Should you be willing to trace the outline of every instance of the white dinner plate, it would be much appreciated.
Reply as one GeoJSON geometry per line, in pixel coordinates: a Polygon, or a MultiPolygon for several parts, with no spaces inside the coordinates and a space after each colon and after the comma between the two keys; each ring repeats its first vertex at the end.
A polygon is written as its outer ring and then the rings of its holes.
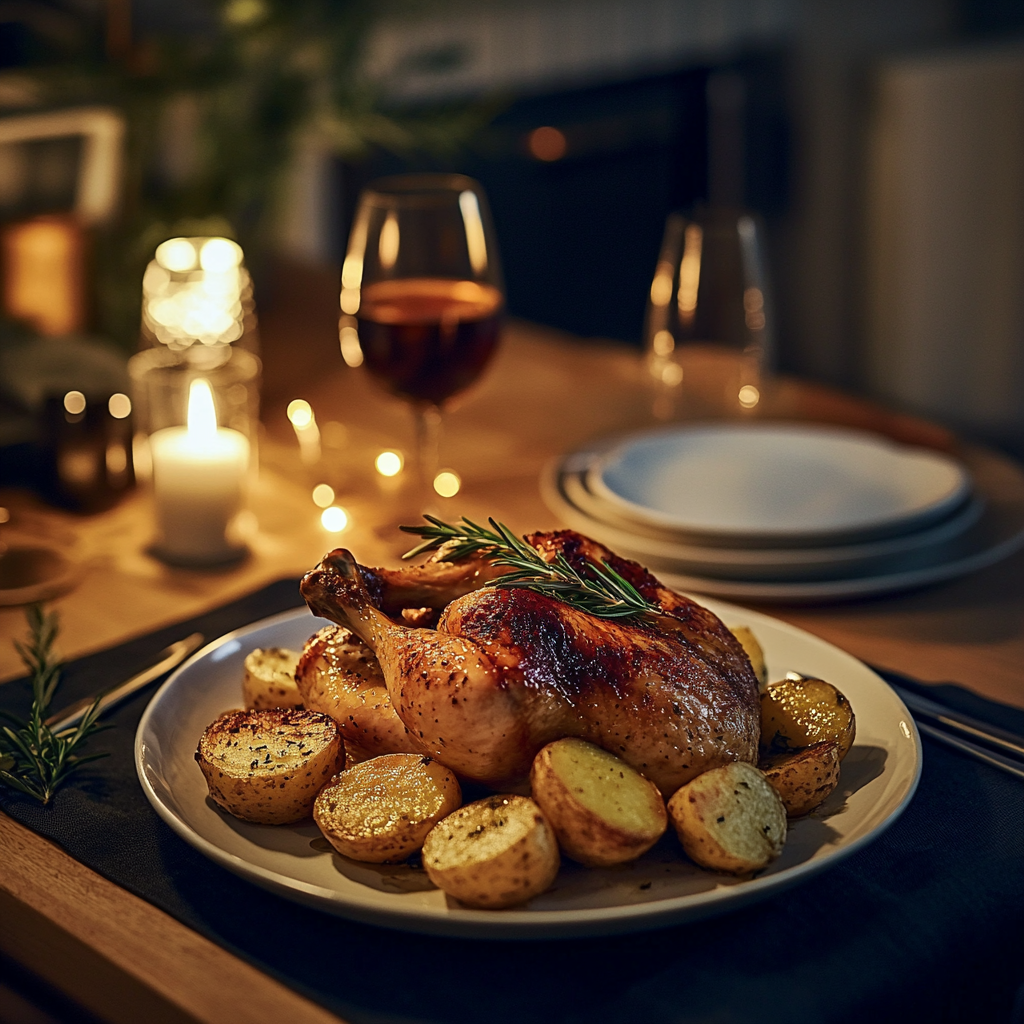
{"type": "Polygon", "coordinates": [[[669,834],[637,862],[612,869],[589,869],[565,862],[552,889],[523,907],[496,912],[465,908],[432,886],[423,871],[404,865],[370,865],[348,860],[333,852],[312,822],[291,826],[262,826],[240,821],[221,811],[210,799],[194,755],[201,733],[222,711],[240,706],[244,656],[255,647],[299,647],[323,622],[304,609],[284,613],[224,636],[197,653],[162,686],[143,715],[136,737],[136,765],[141,784],[155,810],[179,836],[218,864],[280,895],[347,918],[412,931],[449,935],[517,939],[620,933],[679,923],[718,913],[778,892],[807,879],[869,843],[896,819],[913,796],[921,771],[921,745],[912,717],[886,683],[855,658],[806,632],[759,613],[708,600],[728,625],[749,624],[763,645],[772,678],[791,670],[832,680],[849,698],[857,718],[857,741],[843,764],[839,787],[819,810],[793,824],[782,857],[754,878],[739,879],[701,870],[685,859],[674,836],[669,834]]]}
{"type": "Polygon", "coordinates": [[[675,543],[661,547],[645,535],[620,529],[597,519],[576,505],[563,486],[566,477],[578,472],[588,453],[586,449],[549,464],[541,475],[540,486],[543,502],[565,525],[610,546],[617,554],[651,565],[665,581],[678,590],[734,600],[794,604],[852,600],[889,594],[956,579],[996,564],[1024,547],[1024,472],[1018,464],[1005,457],[982,448],[966,447],[963,454],[983,506],[977,520],[959,535],[949,539],[934,562],[903,561],[899,559],[858,574],[837,571],[835,575],[813,579],[766,579],[761,575],[694,569],[679,557],[675,543]]]}
{"type": "Polygon", "coordinates": [[[942,517],[965,500],[970,491],[970,476],[958,460],[939,452],[899,444],[867,432],[821,425],[757,423],[679,426],[633,435],[595,460],[586,477],[591,492],[634,521],[670,529],[711,542],[747,546],[844,543],[907,532],[942,517]]]}
{"type": "Polygon", "coordinates": [[[617,552],[628,550],[630,555],[652,568],[731,579],[773,581],[806,581],[894,571],[939,562],[952,544],[978,522],[984,511],[985,501],[975,495],[944,518],[921,529],[891,537],[828,547],[769,547],[765,548],[705,546],[665,538],[616,516],[612,508],[594,497],[588,489],[584,474],[557,472],[557,483],[566,501],[598,524],[603,540],[617,552]]]}

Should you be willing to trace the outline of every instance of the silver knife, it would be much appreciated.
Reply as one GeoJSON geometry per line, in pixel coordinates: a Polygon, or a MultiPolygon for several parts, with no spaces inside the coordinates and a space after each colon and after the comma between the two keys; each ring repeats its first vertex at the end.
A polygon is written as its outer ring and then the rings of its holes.
{"type": "Polygon", "coordinates": [[[921,721],[917,721],[918,729],[923,733],[949,746],[1008,773],[1024,779],[1024,765],[1000,754],[985,749],[974,743],[961,739],[921,721]]]}
{"type": "Polygon", "coordinates": [[[951,709],[934,701],[910,691],[896,684],[890,683],[891,687],[915,715],[924,716],[949,729],[954,730],[970,740],[980,740],[1019,758],[1024,759],[1024,738],[951,709]]]}
{"type": "Polygon", "coordinates": [[[75,728],[98,697],[100,712],[106,711],[177,666],[201,646],[204,640],[203,634],[197,632],[172,644],[159,653],[158,659],[153,665],[120,684],[98,695],[94,694],[76,702],[45,720],[45,724],[56,734],[75,728]]]}

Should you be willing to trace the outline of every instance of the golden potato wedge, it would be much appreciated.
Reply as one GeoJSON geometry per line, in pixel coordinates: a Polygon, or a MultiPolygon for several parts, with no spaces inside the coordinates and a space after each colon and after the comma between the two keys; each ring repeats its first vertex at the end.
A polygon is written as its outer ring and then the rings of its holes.
{"type": "Polygon", "coordinates": [[[686,853],[700,866],[729,873],[744,874],[761,869],[781,853],[787,833],[786,812],[780,796],[758,769],[746,762],[734,763],[705,772],[677,791],[668,802],[668,812],[686,853]]]}
{"type": "Polygon", "coordinates": [[[229,711],[213,722],[201,737],[195,757],[207,781],[211,798],[232,815],[249,821],[267,824],[283,824],[302,820],[310,815],[318,792],[333,775],[344,767],[344,753],[337,724],[327,716],[316,712],[293,709],[229,711]]]}
{"type": "Polygon", "coordinates": [[[537,804],[528,797],[506,794],[494,796],[466,805],[444,819],[429,833],[422,847],[423,864],[431,880],[443,891],[470,906],[481,908],[504,908],[522,903],[545,891],[553,882],[558,872],[560,859],[554,832],[537,804]]]}
{"type": "Polygon", "coordinates": [[[530,778],[533,796],[554,830],[560,848],[569,857],[587,866],[609,866],[636,859],[654,844],[667,829],[667,815],[663,798],[657,787],[618,757],[593,744],[577,738],[563,738],[542,748],[533,761],[530,778]]]}
{"type": "Polygon", "coordinates": [[[243,700],[246,708],[263,709],[279,707],[302,707],[303,700],[295,681],[295,669],[301,655],[298,651],[275,647],[253,650],[244,660],[243,700]]]}
{"type": "Polygon", "coordinates": [[[429,756],[405,753],[383,755],[357,764],[338,774],[320,793],[314,805],[313,818],[326,838],[339,853],[354,860],[376,863],[398,863],[422,847],[424,839],[435,825],[461,805],[461,790],[453,772],[429,756]]]}
{"type": "Polygon", "coordinates": [[[849,701],[835,686],[820,679],[807,678],[787,679],[769,684],[761,698],[761,749],[765,755],[802,749],[824,741],[832,741],[838,744],[840,761],[846,756],[855,739],[855,716],[849,701]]]}
{"type": "Polygon", "coordinates": [[[822,803],[839,784],[839,746],[833,741],[824,741],[799,751],[772,756],[759,764],[759,768],[781,797],[789,818],[796,818],[808,813],[822,803]]]}
{"type": "Polygon", "coordinates": [[[731,632],[740,643],[748,657],[759,685],[759,689],[762,693],[768,682],[767,668],[763,650],[759,642],[750,628],[746,626],[730,627],[731,632]]]}

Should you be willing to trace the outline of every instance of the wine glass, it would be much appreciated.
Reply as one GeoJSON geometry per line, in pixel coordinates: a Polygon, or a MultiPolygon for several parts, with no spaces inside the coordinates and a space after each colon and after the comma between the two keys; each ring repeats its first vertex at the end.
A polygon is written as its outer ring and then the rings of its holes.
{"type": "Polygon", "coordinates": [[[671,418],[679,404],[692,417],[733,417],[755,412],[762,398],[762,372],[772,359],[772,323],[761,222],[750,212],[722,207],[704,207],[688,217],[675,212],[669,216],[648,303],[645,331],[647,365],[658,392],[654,413],[661,418],[671,418]]]}
{"type": "Polygon", "coordinates": [[[482,187],[473,179],[457,174],[407,174],[378,179],[365,188],[360,197],[343,266],[340,303],[342,352],[350,363],[354,341],[369,372],[386,390],[410,403],[416,422],[416,467],[420,502],[429,505],[437,472],[441,416],[447,404],[476,381],[487,366],[498,344],[504,297],[500,265],[487,203],[482,187]]]}

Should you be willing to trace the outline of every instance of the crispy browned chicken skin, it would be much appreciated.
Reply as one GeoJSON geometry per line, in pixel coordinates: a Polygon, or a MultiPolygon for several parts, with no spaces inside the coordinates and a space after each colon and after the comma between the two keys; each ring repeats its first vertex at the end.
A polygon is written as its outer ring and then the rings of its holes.
{"type": "MultiPolygon", "coordinates": [[[[376,714],[387,716],[386,743],[433,755],[464,777],[497,787],[523,779],[538,749],[555,738],[577,735],[621,756],[669,794],[703,771],[736,760],[755,761],[759,734],[757,683],[745,653],[727,628],[707,609],[665,588],[646,570],[573,531],[534,534],[526,539],[549,559],[560,551],[576,568],[607,561],[665,614],[630,620],[604,620],[528,590],[484,587],[483,583],[502,572],[482,560],[436,561],[406,570],[364,569],[344,548],[333,551],[302,580],[302,593],[312,611],[350,629],[377,655],[386,691],[375,690],[376,714]],[[436,629],[413,628],[398,622],[404,608],[443,608],[436,629]]],[[[296,674],[301,689],[312,692],[332,673],[330,643],[313,639],[296,674]]],[[[353,695],[341,672],[334,687],[353,695]]],[[[335,705],[335,717],[348,713],[335,705]]]]}

